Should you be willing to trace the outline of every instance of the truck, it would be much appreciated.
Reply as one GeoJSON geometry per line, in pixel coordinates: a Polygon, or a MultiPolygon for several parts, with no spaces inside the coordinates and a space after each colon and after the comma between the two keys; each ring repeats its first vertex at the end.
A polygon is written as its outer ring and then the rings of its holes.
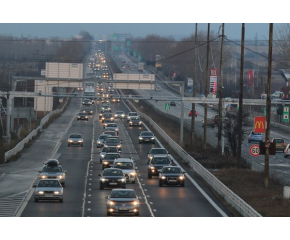
{"type": "Polygon", "coordinates": [[[139,62],[138,65],[138,70],[139,72],[143,72],[144,70],[144,63],[143,62],[139,62]]]}

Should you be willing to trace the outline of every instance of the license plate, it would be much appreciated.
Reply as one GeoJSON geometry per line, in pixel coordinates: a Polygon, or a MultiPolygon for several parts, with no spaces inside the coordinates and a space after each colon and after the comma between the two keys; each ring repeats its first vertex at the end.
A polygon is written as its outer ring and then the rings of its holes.
{"type": "Polygon", "coordinates": [[[158,172],[161,172],[162,170],[163,169],[158,169],[158,172]]]}
{"type": "Polygon", "coordinates": [[[49,198],[52,198],[54,196],[52,195],[48,194],[43,197],[49,198]]]}
{"type": "Polygon", "coordinates": [[[149,139],[145,139],[145,141],[149,141],[149,139]]]}
{"type": "Polygon", "coordinates": [[[117,185],[117,183],[108,183],[111,185],[117,185]]]}
{"type": "Polygon", "coordinates": [[[167,180],[170,182],[177,182],[177,180],[167,180]]]}
{"type": "Polygon", "coordinates": [[[128,211],[130,209],[126,208],[119,208],[120,211],[128,211]]]}

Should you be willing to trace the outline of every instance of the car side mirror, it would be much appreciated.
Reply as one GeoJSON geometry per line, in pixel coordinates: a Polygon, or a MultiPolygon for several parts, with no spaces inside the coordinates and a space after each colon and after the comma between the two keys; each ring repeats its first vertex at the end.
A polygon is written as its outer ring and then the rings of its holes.
{"type": "Polygon", "coordinates": [[[101,174],[98,174],[98,176],[101,176],[101,174]]]}
{"type": "Polygon", "coordinates": [[[135,167],[135,171],[136,170],[139,168],[135,167]]]}
{"type": "Polygon", "coordinates": [[[38,171],[38,173],[41,173],[41,171],[38,171]]]}
{"type": "Polygon", "coordinates": [[[187,172],[183,171],[182,173],[185,174],[187,172]]]}
{"type": "Polygon", "coordinates": [[[109,196],[107,196],[104,198],[108,200],[109,198],[109,196]]]}
{"type": "Polygon", "coordinates": [[[67,173],[66,169],[65,171],[64,169],[64,173],[67,173]]]}
{"type": "Polygon", "coordinates": [[[122,143],[122,140],[120,140],[120,143],[122,143]]]}

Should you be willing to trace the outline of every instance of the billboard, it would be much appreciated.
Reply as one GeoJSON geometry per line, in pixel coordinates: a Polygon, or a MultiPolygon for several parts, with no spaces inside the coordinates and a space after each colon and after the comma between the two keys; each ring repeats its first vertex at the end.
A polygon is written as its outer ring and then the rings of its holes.
{"type": "Polygon", "coordinates": [[[254,120],[254,132],[257,133],[265,133],[266,125],[265,117],[261,116],[262,117],[255,117],[254,120]]]}
{"type": "Polygon", "coordinates": [[[48,78],[70,79],[83,79],[83,64],[81,63],[64,63],[50,62],[46,62],[45,77],[48,78]]]}
{"type": "Polygon", "coordinates": [[[216,94],[217,92],[217,83],[218,69],[210,69],[210,90],[209,92],[213,94],[216,94]]]}
{"type": "Polygon", "coordinates": [[[253,87],[254,85],[254,70],[249,70],[248,73],[248,78],[247,76],[248,80],[248,85],[249,87],[253,87]]]}

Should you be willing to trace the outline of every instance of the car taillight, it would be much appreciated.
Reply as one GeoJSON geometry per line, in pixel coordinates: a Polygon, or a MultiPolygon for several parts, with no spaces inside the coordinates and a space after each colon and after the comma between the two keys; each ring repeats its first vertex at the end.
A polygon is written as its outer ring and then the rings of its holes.
{"type": "Polygon", "coordinates": [[[284,141],[284,146],[286,146],[286,143],[284,141]]]}
{"type": "Polygon", "coordinates": [[[286,153],[288,153],[288,149],[287,148],[286,153]]]}

